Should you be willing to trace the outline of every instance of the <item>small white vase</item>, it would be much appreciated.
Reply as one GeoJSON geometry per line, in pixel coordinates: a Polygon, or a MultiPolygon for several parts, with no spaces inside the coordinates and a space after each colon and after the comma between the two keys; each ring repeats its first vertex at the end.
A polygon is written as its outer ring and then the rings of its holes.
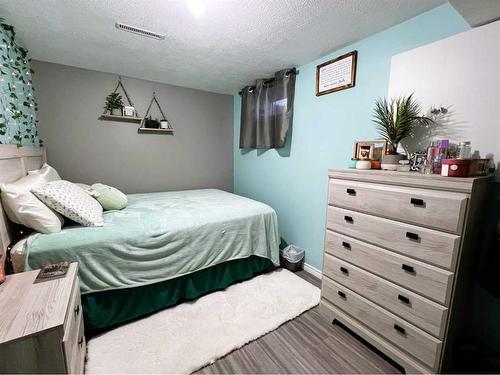
{"type": "Polygon", "coordinates": [[[371,161],[369,160],[358,160],[356,163],[356,169],[363,170],[367,170],[371,169],[371,161]]]}
{"type": "Polygon", "coordinates": [[[400,154],[397,154],[393,155],[383,155],[381,159],[381,168],[384,170],[393,170],[393,171],[397,170],[398,164],[399,166],[399,161],[405,157],[405,155],[400,154]]]}

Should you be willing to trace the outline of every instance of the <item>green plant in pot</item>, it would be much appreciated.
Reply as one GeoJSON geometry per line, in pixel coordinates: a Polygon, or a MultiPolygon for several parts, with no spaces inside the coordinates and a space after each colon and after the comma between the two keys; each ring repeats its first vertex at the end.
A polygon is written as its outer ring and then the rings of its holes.
{"type": "Polygon", "coordinates": [[[121,95],[117,92],[113,92],[106,97],[106,103],[104,109],[110,113],[112,115],[116,115],[120,116],[122,115],[123,101],[121,95]]]}
{"type": "Polygon", "coordinates": [[[396,170],[398,164],[405,156],[397,153],[398,146],[402,140],[413,135],[414,130],[418,127],[428,125],[434,121],[428,117],[421,115],[421,105],[411,94],[407,97],[392,98],[390,102],[385,99],[380,98],[376,100],[373,120],[381,137],[387,141],[388,145],[386,154],[381,159],[382,169],[396,170]]]}

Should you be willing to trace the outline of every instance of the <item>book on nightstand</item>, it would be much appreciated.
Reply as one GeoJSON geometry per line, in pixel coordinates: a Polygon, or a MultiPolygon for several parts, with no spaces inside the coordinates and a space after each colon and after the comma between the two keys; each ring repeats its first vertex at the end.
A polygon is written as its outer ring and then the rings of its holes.
{"type": "Polygon", "coordinates": [[[45,281],[52,280],[64,277],[68,271],[70,264],[69,262],[60,262],[62,263],[51,264],[43,266],[33,283],[39,283],[45,281]]]}

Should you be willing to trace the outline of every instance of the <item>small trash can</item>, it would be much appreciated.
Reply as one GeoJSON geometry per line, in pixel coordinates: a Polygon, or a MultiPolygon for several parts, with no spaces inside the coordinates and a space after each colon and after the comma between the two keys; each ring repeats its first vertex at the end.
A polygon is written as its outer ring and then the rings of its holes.
{"type": "Polygon", "coordinates": [[[290,271],[294,272],[302,270],[303,268],[305,256],[305,250],[294,245],[290,245],[285,247],[280,254],[280,265],[290,271]]]}

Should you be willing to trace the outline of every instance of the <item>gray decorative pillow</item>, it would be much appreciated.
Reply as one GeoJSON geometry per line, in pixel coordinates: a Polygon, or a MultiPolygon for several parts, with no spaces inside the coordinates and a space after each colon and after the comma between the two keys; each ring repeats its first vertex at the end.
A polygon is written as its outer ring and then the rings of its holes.
{"type": "Polygon", "coordinates": [[[68,181],[62,180],[49,182],[42,187],[33,189],[32,192],[43,202],[49,207],[70,219],[85,226],[103,226],[103,211],[102,206],[82,189],[76,185],[68,181]]]}

